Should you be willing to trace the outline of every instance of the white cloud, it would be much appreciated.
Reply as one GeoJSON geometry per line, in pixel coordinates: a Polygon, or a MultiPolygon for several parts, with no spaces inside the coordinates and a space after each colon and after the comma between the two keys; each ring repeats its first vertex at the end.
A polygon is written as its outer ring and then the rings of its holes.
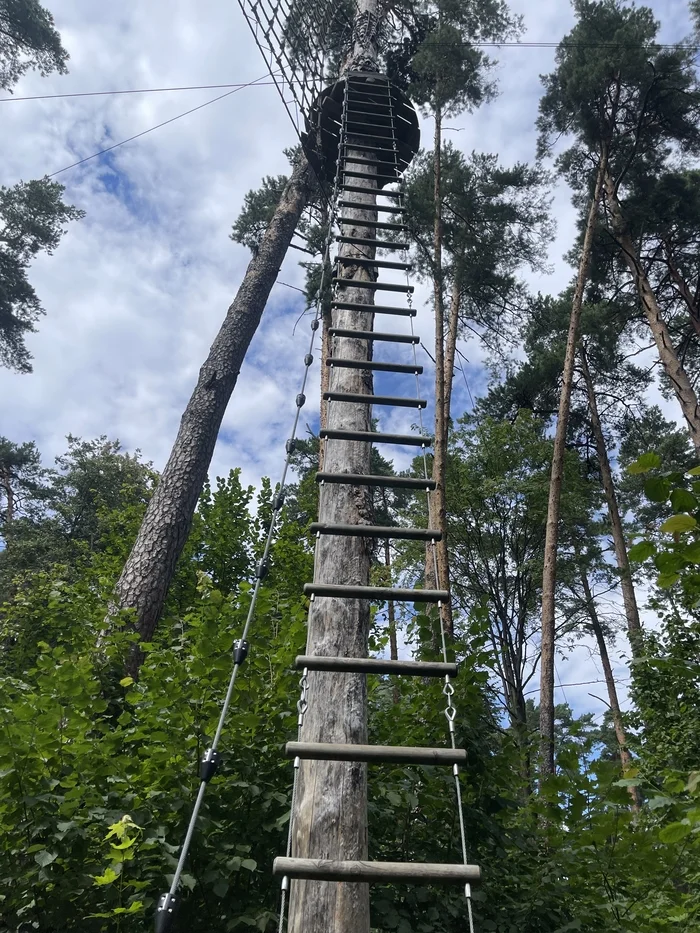
{"type": "MultiPolygon", "coordinates": [[[[262,175],[287,171],[283,148],[294,143],[294,132],[273,86],[246,89],[60,176],[70,200],[87,212],[86,220],[72,226],[55,256],[38,259],[31,276],[48,314],[28,342],[35,359],[33,376],[20,376],[0,369],[1,433],[17,441],[36,440],[47,460],[64,450],[65,434],[118,436],[128,449],[138,448],[162,468],[200,366],[247,266],[248,252],[227,238],[247,190],[258,186],[262,175]]],[[[28,75],[15,90],[20,95],[252,81],[266,72],[237,4],[229,0],[152,0],[105,4],[87,0],[47,0],[71,55],[68,77],[28,75]]],[[[0,182],[7,185],[54,171],[222,93],[216,90],[1,103],[4,145],[0,157],[0,182]]],[[[277,478],[294,409],[308,338],[307,321],[294,328],[301,306],[297,292],[277,285],[237,385],[212,465],[214,475],[242,465],[244,482],[257,483],[262,473],[277,478]]],[[[533,160],[540,73],[552,68],[554,50],[511,48],[497,52],[501,97],[475,114],[450,123],[463,131],[450,134],[460,147],[497,153],[504,164],[533,160]]],[[[511,6],[525,16],[529,40],[558,40],[572,24],[571,7],[557,0],[533,4],[517,0],[511,6]]],[[[532,282],[547,291],[558,291],[572,275],[562,258],[573,239],[575,218],[565,187],[554,190],[559,234],[550,254],[556,273],[532,282]]],[[[673,38],[683,33],[688,14],[683,0],[657,0],[652,4],[673,38]]],[[[425,288],[418,291],[416,330],[431,351],[431,316],[425,288]]],[[[482,357],[473,343],[463,349],[471,362],[467,371],[473,390],[483,385],[482,357]]],[[[319,370],[316,363],[302,420],[314,421],[319,370]]],[[[416,413],[400,411],[382,421],[391,430],[407,430],[416,413]]],[[[279,278],[300,285],[296,255],[289,256],[279,278]]],[[[421,351],[426,368],[422,391],[430,396],[430,362],[421,351]]],[[[459,381],[457,402],[467,405],[467,391],[459,381]]],[[[424,140],[430,141],[433,127],[424,122],[424,140]]]]}

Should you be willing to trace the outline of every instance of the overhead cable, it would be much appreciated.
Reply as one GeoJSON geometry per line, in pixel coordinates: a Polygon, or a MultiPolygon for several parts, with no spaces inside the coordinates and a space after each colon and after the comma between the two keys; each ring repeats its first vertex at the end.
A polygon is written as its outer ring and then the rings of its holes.
{"type": "Polygon", "coordinates": [[[249,87],[256,86],[266,78],[272,76],[267,72],[264,76],[246,84],[240,85],[229,91],[147,129],[130,137],[103,149],[58,170],[47,176],[51,178],[111,151],[127,143],[142,137],[164,126],[172,123],[186,116],[249,87]]]}

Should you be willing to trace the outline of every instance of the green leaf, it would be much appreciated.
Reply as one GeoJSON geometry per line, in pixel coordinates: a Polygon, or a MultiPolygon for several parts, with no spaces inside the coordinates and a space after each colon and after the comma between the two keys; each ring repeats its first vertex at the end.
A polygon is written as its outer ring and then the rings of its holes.
{"type": "Polygon", "coordinates": [[[657,579],[657,585],[661,588],[669,588],[676,584],[680,578],[680,575],[676,572],[671,572],[667,573],[660,573],[657,579]]]}
{"type": "Polygon", "coordinates": [[[674,822],[665,826],[659,831],[659,840],[667,844],[672,844],[680,841],[690,834],[691,828],[689,824],[684,822],[674,822]]]}
{"type": "Polygon", "coordinates": [[[675,488],[670,494],[670,501],[675,511],[680,512],[687,512],[694,511],[698,506],[698,501],[694,495],[686,490],[681,488],[675,488]]]}
{"type": "Polygon", "coordinates": [[[697,527],[697,522],[694,517],[686,514],[675,515],[668,519],[661,525],[660,530],[666,533],[684,533],[697,527]]]}
{"type": "Polygon", "coordinates": [[[639,457],[637,460],[627,466],[627,472],[631,474],[641,474],[661,466],[661,459],[659,455],[653,452],[647,452],[639,457]]]}
{"type": "Polygon", "coordinates": [[[643,540],[632,546],[628,552],[628,556],[631,561],[640,562],[640,563],[654,556],[656,550],[655,546],[651,541],[643,540]]]}
{"type": "Polygon", "coordinates": [[[686,471],[686,475],[693,476],[700,476],[700,466],[698,466],[686,471]]]}
{"type": "Polygon", "coordinates": [[[700,563],[700,541],[696,541],[688,545],[686,549],[681,553],[684,559],[692,563],[700,563]]]}
{"type": "Polygon", "coordinates": [[[213,890],[216,895],[221,898],[225,897],[229,889],[229,884],[225,879],[220,880],[214,885],[213,890]]]}
{"type": "Polygon", "coordinates": [[[112,868],[109,866],[101,876],[93,876],[94,885],[102,886],[110,884],[119,878],[119,874],[112,868]]]}
{"type": "Polygon", "coordinates": [[[54,862],[58,856],[57,853],[52,853],[47,850],[43,850],[36,853],[34,857],[35,862],[42,867],[46,867],[54,862]]]}
{"type": "Polygon", "coordinates": [[[130,676],[126,676],[120,680],[120,686],[125,687],[132,686],[130,685],[134,683],[134,679],[130,676]]]}
{"type": "Polygon", "coordinates": [[[257,869],[257,862],[252,859],[244,859],[241,863],[241,867],[247,870],[252,872],[257,869]]]}
{"type": "Polygon", "coordinates": [[[650,501],[661,503],[667,501],[670,491],[670,483],[666,478],[658,476],[652,476],[645,481],[644,488],[645,494],[650,501]]]}

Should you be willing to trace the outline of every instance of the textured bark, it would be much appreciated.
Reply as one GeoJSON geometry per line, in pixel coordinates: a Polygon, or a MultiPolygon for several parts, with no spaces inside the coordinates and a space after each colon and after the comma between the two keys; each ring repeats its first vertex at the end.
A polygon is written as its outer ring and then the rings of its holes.
{"type": "MultiPolygon", "coordinates": [[[[8,468],[0,478],[0,484],[4,490],[6,498],[5,521],[5,530],[9,529],[14,517],[14,492],[12,484],[12,476],[8,468]]],[[[4,545],[7,547],[7,540],[4,545]]]]}
{"type": "MultiPolygon", "coordinates": [[[[293,856],[299,858],[357,860],[367,859],[367,764],[324,761],[301,761],[297,799],[293,820],[293,856]]],[[[366,677],[361,674],[313,672],[309,673],[309,705],[301,736],[303,742],[367,743],[366,677]]],[[[289,933],[369,933],[369,889],[366,883],[293,880],[290,886],[289,933]]],[[[311,602],[306,654],[342,657],[367,657],[370,616],[368,601],[324,597],[311,602]]],[[[360,537],[321,536],[317,539],[314,582],[368,585],[370,572],[371,540],[360,537]]],[[[369,488],[326,483],[320,488],[319,522],[358,524],[372,523],[372,508],[369,488]]],[[[342,225],[343,235],[373,237],[373,229],[362,225],[362,220],[376,220],[376,169],[357,163],[348,167],[367,173],[367,179],[355,179],[353,184],[367,189],[366,193],[347,193],[358,206],[344,209],[344,216],[353,220],[342,225]]],[[[329,440],[325,444],[324,470],[339,473],[370,473],[370,445],[365,442],[329,440]]],[[[328,429],[371,431],[371,406],[335,401],[326,406],[328,429]]],[[[332,323],[335,328],[371,330],[373,326],[373,291],[346,287],[344,298],[367,305],[367,311],[332,310],[332,323]]],[[[330,384],[331,391],[372,394],[371,371],[331,367],[330,384]]],[[[376,279],[376,268],[351,264],[353,255],[368,255],[367,248],[342,243],[339,253],[344,259],[343,278],[376,279]]],[[[367,359],[368,341],[336,336],[332,341],[332,356],[362,360],[367,359]]]]}
{"type": "Polygon", "coordinates": [[[588,364],[585,348],[580,346],[579,353],[582,374],[587,388],[588,404],[601,473],[602,483],[607,503],[617,564],[620,575],[621,586],[629,639],[633,657],[638,658],[643,654],[643,635],[630,568],[625,537],[612,474],[596,398],[595,389],[588,364]]]}
{"type": "Polygon", "coordinates": [[[444,379],[444,402],[443,409],[445,414],[446,434],[448,436],[451,411],[451,403],[458,332],[461,295],[459,278],[455,276],[453,281],[446,341],[444,366],[445,370],[444,379]]]}
{"type": "Polygon", "coordinates": [[[554,665],[555,643],[555,597],[559,516],[564,467],[565,447],[573,379],[578,330],[584,291],[589,272],[593,241],[606,166],[606,156],[604,152],[601,157],[587,219],[571,313],[567,340],[550,481],[546,527],[542,593],[542,621],[540,677],[540,774],[544,778],[554,773],[554,665]]]}
{"type": "Polygon", "coordinates": [[[664,248],[665,258],[671,279],[674,283],[678,292],[685,302],[688,309],[689,318],[696,335],[700,337],[700,304],[698,300],[698,296],[692,292],[687,282],[683,277],[680,272],[674,258],[672,249],[668,243],[664,243],[664,248]]]}
{"type": "MultiPolygon", "coordinates": [[[[581,580],[587,605],[587,609],[592,629],[596,638],[606,683],[610,708],[619,749],[620,760],[623,774],[631,768],[632,760],[627,746],[625,730],[614,677],[605,639],[585,569],[581,574],[581,580]]],[[[641,800],[638,788],[634,787],[628,787],[629,792],[632,799],[632,809],[636,812],[640,809],[641,800]]]]}
{"type": "MultiPolygon", "coordinates": [[[[445,322],[442,265],[442,243],[443,237],[441,203],[441,138],[442,116],[439,106],[435,111],[434,156],[434,202],[435,206],[433,256],[434,270],[433,274],[435,317],[435,422],[432,477],[436,482],[436,488],[432,495],[432,507],[431,526],[440,530],[443,535],[435,547],[437,570],[436,587],[449,591],[449,573],[447,515],[445,489],[447,454],[447,420],[445,406],[445,341],[444,326],[445,322]]],[[[430,586],[436,575],[433,565],[433,550],[431,546],[426,549],[426,587],[430,586]]],[[[449,599],[443,604],[443,618],[447,635],[453,636],[453,621],[451,603],[449,599]]]]}
{"type": "Polygon", "coordinates": [[[197,502],[207,475],[222,419],[235,386],[245,354],[255,333],[298,221],[313,189],[313,172],[304,158],[295,168],[256,255],[250,263],[236,297],[200,371],[198,381],[182,417],[177,437],[159,483],[150,501],[136,540],[116,586],[115,608],[133,610],[135,626],[142,640],[149,641],[155,631],[176,566],[189,532],[197,502]]]}
{"type": "Polygon", "coordinates": [[[605,182],[606,198],[611,214],[613,231],[625,262],[632,277],[644,312],[650,327],[664,371],[670,381],[688,426],[691,438],[697,453],[700,454],[700,408],[695,391],[677,355],[667,326],[664,320],[653,290],[641,263],[637,248],[629,232],[617,194],[615,183],[610,173],[606,171],[605,182]]]}

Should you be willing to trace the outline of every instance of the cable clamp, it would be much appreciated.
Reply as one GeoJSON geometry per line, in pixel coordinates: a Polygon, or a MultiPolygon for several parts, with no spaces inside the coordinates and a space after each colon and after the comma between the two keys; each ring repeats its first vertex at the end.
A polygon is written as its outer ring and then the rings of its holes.
{"type": "Polygon", "coordinates": [[[287,440],[285,447],[287,453],[289,454],[293,453],[296,449],[296,438],[291,438],[287,440]]]}
{"type": "Polygon", "coordinates": [[[249,646],[248,642],[243,640],[239,640],[234,643],[234,648],[233,657],[235,665],[242,666],[247,658],[249,646]]]}
{"type": "Polygon", "coordinates": [[[304,358],[304,363],[306,366],[310,366],[314,362],[314,358],[312,354],[306,354],[304,358]]]}
{"type": "Polygon", "coordinates": [[[155,917],[155,927],[156,933],[168,933],[172,926],[173,915],[176,905],[176,898],[168,892],[161,895],[158,901],[155,917]]]}
{"type": "Polygon", "coordinates": [[[217,770],[220,762],[220,757],[218,752],[210,748],[205,752],[200,761],[200,765],[199,774],[200,780],[206,783],[213,777],[217,770]]]}
{"type": "Polygon", "coordinates": [[[306,396],[302,393],[301,393],[296,396],[296,404],[297,408],[302,408],[306,401],[306,396]]]}
{"type": "Polygon", "coordinates": [[[261,580],[265,578],[270,570],[268,561],[262,561],[259,565],[256,572],[256,576],[261,580]]]}

